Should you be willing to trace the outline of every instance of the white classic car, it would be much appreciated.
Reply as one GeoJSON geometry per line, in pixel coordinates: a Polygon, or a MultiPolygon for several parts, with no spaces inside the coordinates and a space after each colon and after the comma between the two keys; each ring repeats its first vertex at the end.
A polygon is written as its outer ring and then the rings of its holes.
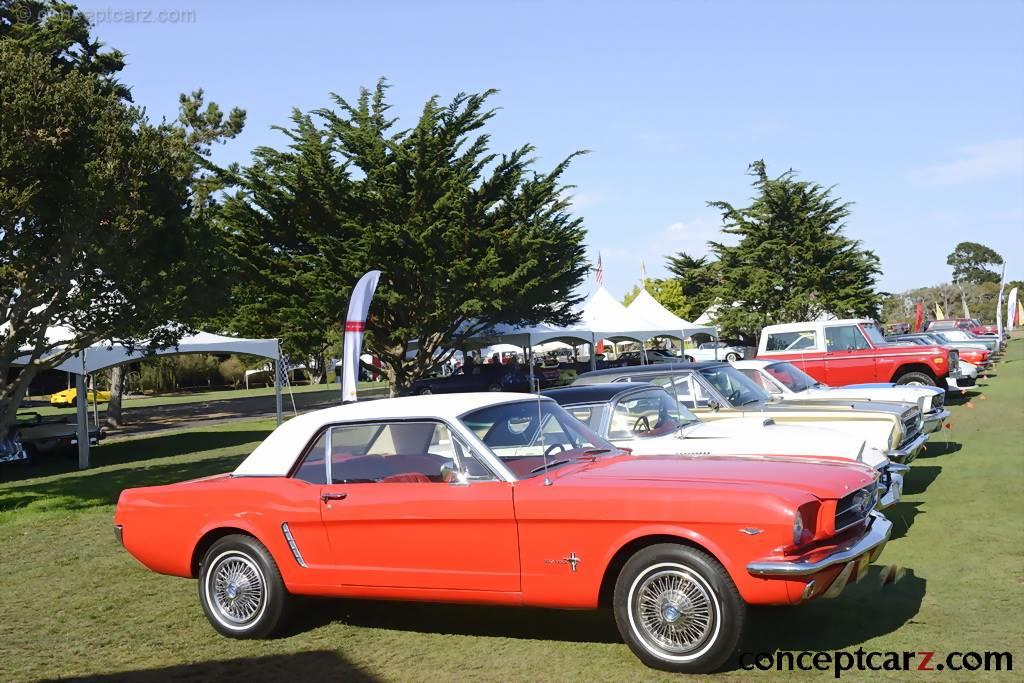
{"type": "Polygon", "coordinates": [[[772,395],[786,402],[811,402],[820,403],[851,400],[865,402],[877,401],[893,403],[906,403],[918,406],[924,419],[924,433],[932,433],[940,430],[950,415],[949,411],[944,409],[945,390],[938,387],[876,383],[834,387],[821,383],[791,363],[784,361],[755,359],[735,361],[732,365],[772,395]]]}
{"type": "Polygon", "coordinates": [[[718,341],[701,343],[697,348],[684,349],[683,354],[686,360],[691,362],[721,360],[732,362],[744,358],[744,349],[729,345],[724,342],[718,341]]]}
{"type": "Polygon", "coordinates": [[[704,422],[682,405],[663,388],[656,385],[636,382],[632,383],[595,384],[548,389],[542,393],[560,404],[572,415],[610,442],[637,455],[742,456],[830,459],[838,458],[864,463],[879,472],[879,508],[885,508],[899,501],[902,495],[903,475],[910,467],[891,462],[879,449],[867,445],[863,438],[832,429],[791,424],[778,424],[770,417],[745,418],[704,422]]]}

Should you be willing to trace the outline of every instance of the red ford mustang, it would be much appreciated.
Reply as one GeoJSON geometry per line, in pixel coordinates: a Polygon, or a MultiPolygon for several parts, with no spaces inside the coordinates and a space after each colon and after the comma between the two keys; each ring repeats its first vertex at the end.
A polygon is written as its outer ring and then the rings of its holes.
{"type": "Polygon", "coordinates": [[[603,440],[548,399],[525,395],[484,393],[395,399],[353,404],[306,414],[281,425],[233,473],[176,484],[124,490],[118,502],[114,529],[126,549],[150,570],[198,580],[201,605],[214,628],[228,637],[266,637],[282,624],[296,595],[307,595],[583,608],[611,605],[623,639],[645,664],[668,670],[689,672],[716,669],[734,652],[745,625],[746,604],[788,604],[837,595],[848,582],[861,579],[890,536],[891,523],[873,509],[876,472],[861,464],[783,458],[633,457],[603,440]]]}

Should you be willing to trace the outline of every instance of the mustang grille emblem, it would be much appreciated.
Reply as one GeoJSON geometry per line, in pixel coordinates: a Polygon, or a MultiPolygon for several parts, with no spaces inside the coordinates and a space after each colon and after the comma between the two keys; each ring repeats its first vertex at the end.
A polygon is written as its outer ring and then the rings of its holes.
{"type": "Polygon", "coordinates": [[[574,574],[577,570],[577,567],[581,560],[573,551],[569,556],[561,559],[549,559],[545,560],[545,564],[568,564],[574,574]]]}

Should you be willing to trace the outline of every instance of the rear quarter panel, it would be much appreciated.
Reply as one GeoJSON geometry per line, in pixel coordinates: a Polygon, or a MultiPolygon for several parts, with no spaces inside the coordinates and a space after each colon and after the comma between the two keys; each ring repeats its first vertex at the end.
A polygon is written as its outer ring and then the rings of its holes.
{"type": "Polygon", "coordinates": [[[208,533],[226,529],[236,529],[257,538],[272,554],[288,587],[300,583],[299,568],[286,543],[280,524],[287,522],[312,572],[303,572],[301,581],[313,580],[325,570],[329,561],[327,540],[321,523],[318,496],[320,487],[297,480],[277,477],[236,477],[225,476],[171,485],[131,489],[121,492],[113,523],[121,525],[124,547],[143,565],[156,572],[183,577],[193,577],[193,559],[198,544],[208,533]]]}

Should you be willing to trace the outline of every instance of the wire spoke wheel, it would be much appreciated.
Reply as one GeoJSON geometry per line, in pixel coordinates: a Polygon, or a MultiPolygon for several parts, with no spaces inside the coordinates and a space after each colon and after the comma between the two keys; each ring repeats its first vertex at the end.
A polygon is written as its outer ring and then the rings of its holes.
{"type": "Polygon", "coordinates": [[[672,566],[659,569],[650,573],[635,585],[631,598],[633,616],[637,634],[652,648],[673,656],[682,656],[695,652],[704,646],[715,631],[718,618],[717,605],[711,594],[708,586],[683,567],[672,566]]]}
{"type": "Polygon", "coordinates": [[[207,592],[210,604],[219,619],[229,625],[236,627],[245,627],[256,621],[261,615],[267,599],[266,582],[263,573],[257,563],[247,555],[237,552],[229,552],[219,557],[209,573],[207,580],[207,592]]]}

